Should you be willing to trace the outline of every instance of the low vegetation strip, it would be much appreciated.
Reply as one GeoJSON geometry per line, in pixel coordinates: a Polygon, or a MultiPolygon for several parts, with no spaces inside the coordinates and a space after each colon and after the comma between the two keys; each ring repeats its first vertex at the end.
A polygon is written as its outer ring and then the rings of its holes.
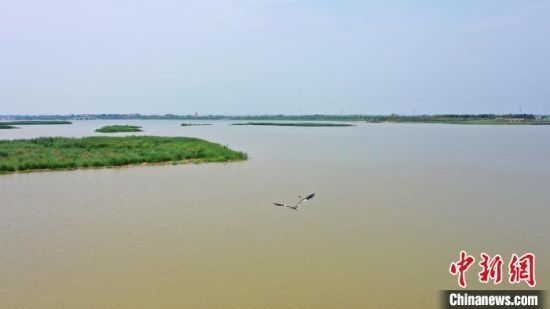
{"type": "Polygon", "coordinates": [[[0,124],[0,129],[16,129],[17,127],[10,125],[8,125],[0,124]]]}
{"type": "Polygon", "coordinates": [[[49,121],[16,121],[4,122],[0,122],[0,125],[53,125],[68,124],[72,124],[72,122],[68,121],[51,121],[47,120],[49,121]]]}
{"type": "Polygon", "coordinates": [[[235,123],[232,125],[241,125],[264,126],[284,126],[305,127],[345,127],[354,126],[353,124],[343,123],[323,123],[301,122],[247,122],[245,123],[235,123]]]}
{"type": "Polygon", "coordinates": [[[140,126],[126,125],[112,125],[108,126],[105,126],[101,128],[95,130],[96,132],[105,133],[111,133],[132,132],[142,132],[142,130],[140,126]]]}
{"type": "Polygon", "coordinates": [[[211,125],[210,123],[182,123],[181,126],[206,126],[211,125]]]}
{"type": "Polygon", "coordinates": [[[135,136],[119,137],[109,137],[97,136],[95,137],[74,138],[56,137],[45,137],[33,139],[13,140],[0,140],[0,173],[45,170],[56,170],[121,166],[146,163],[175,163],[227,162],[247,159],[247,155],[242,152],[232,150],[225,146],[196,138],[178,137],[135,136]]]}
{"type": "Polygon", "coordinates": [[[538,116],[530,114],[519,114],[497,115],[490,114],[470,115],[451,114],[447,115],[430,115],[408,116],[393,114],[388,116],[366,116],[365,121],[372,123],[379,123],[383,122],[392,123],[422,123],[445,124],[483,125],[550,125],[550,117],[538,116]]]}

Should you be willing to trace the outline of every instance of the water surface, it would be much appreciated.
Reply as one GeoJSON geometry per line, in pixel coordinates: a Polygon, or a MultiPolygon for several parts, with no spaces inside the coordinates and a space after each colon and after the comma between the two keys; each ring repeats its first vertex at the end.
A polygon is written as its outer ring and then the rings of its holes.
{"type": "MultiPolygon", "coordinates": [[[[550,128],[542,126],[479,126],[404,124],[361,124],[355,127],[327,128],[229,126],[230,122],[216,121],[213,126],[179,127],[180,121],[77,121],[71,126],[23,126],[17,130],[1,130],[0,139],[45,136],[77,136],[100,135],[93,130],[107,124],[133,124],[143,126],[143,134],[200,137],[248,152],[249,161],[227,164],[173,165],[4,175],[0,180],[0,308],[156,308],[160,307],[253,308],[437,308],[440,290],[457,288],[456,279],[447,274],[450,262],[456,260],[462,248],[479,258],[479,253],[502,254],[507,262],[510,254],[531,251],[537,255],[537,289],[548,289],[549,285],[550,177],[550,128]],[[298,212],[271,206],[273,201],[290,202],[306,193],[317,192],[315,199],[298,212]]],[[[471,288],[484,288],[475,282],[477,267],[466,275],[471,288]]],[[[510,288],[506,282],[498,288],[510,288]]]]}

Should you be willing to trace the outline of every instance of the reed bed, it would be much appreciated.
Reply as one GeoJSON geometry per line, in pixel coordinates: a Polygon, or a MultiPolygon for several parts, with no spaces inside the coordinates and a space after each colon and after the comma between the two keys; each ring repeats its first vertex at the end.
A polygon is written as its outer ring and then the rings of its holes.
{"type": "Polygon", "coordinates": [[[262,126],[282,126],[305,127],[345,127],[354,126],[354,124],[342,123],[325,123],[319,122],[315,123],[309,122],[247,122],[245,123],[235,123],[232,125],[239,125],[262,126]]]}
{"type": "Polygon", "coordinates": [[[14,121],[4,122],[0,122],[0,125],[63,125],[73,124],[69,121],[52,121],[48,120],[46,121],[14,121]]]}
{"type": "Polygon", "coordinates": [[[181,126],[208,126],[213,124],[207,123],[182,123],[181,126]]]}
{"type": "Polygon", "coordinates": [[[142,132],[141,126],[125,125],[111,125],[109,126],[105,126],[101,128],[95,130],[96,132],[103,133],[112,133],[133,132],[142,132]]]}
{"type": "Polygon", "coordinates": [[[44,137],[32,139],[12,140],[0,140],[0,173],[18,172],[44,170],[57,170],[122,166],[148,163],[152,164],[161,163],[183,163],[224,162],[246,160],[248,156],[242,152],[232,150],[225,146],[196,138],[143,136],[111,137],[96,137],[73,138],[59,137],[44,137]]]}

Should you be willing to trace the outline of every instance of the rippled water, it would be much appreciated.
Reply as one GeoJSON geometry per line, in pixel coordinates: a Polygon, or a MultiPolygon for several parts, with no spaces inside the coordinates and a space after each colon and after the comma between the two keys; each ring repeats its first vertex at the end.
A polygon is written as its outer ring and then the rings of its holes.
{"type": "MultiPolygon", "coordinates": [[[[26,138],[38,136],[94,136],[93,130],[105,124],[142,124],[146,134],[202,137],[249,153],[249,161],[227,164],[173,165],[6,175],[0,176],[0,308],[178,308],[182,307],[243,308],[437,308],[440,290],[457,288],[456,279],[447,272],[450,262],[456,260],[461,249],[479,258],[479,253],[502,254],[507,261],[510,254],[531,251],[537,255],[537,289],[550,287],[549,207],[550,203],[550,126],[486,126],[361,124],[355,127],[321,128],[232,126],[220,120],[211,126],[180,127],[178,121],[79,121],[69,126],[26,126],[16,130],[0,130],[0,138],[26,138]],[[301,194],[316,192],[316,198],[298,212],[271,206],[273,201],[292,202],[301,194]]],[[[485,288],[476,283],[477,267],[466,274],[471,288],[485,288]]],[[[511,288],[506,282],[498,288],[511,288]]]]}

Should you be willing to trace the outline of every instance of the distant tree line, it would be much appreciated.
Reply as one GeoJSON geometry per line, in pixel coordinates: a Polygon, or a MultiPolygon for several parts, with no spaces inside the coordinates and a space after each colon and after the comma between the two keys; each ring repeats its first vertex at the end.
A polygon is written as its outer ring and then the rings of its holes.
{"type": "Polygon", "coordinates": [[[400,115],[396,114],[384,115],[362,115],[358,114],[340,115],[321,114],[301,115],[285,115],[281,114],[269,115],[239,115],[235,116],[221,115],[177,115],[173,114],[157,115],[127,114],[81,114],[59,115],[0,115],[0,119],[19,120],[62,120],[85,119],[101,119],[108,120],[131,119],[159,119],[190,120],[194,119],[203,120],[219,120],[223,119],[234,120],[293,120],[316,121],[366,121],[370,122],[385,121],[409,121],[428,122],[449,120],[447,121],[506,119],[522,119],[526,120],[545,119],[550,118],[548,116],[529,114],[524,113],[522,114],[447,114],[423,115],[400,115]]]}

